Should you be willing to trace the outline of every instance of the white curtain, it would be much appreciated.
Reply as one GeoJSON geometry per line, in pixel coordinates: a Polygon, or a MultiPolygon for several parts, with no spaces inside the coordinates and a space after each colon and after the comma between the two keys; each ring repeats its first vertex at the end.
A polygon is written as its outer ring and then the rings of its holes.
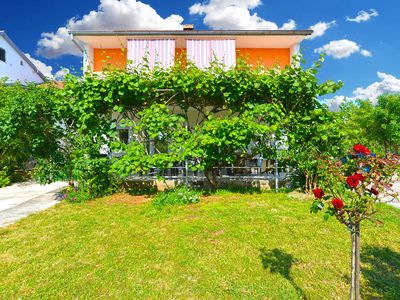
{"type": "Polygon", "coordinates": [[[161,67],[166,68],[170,67],[174,64],[175,50],[175,39],[129,39],[128,42],[127,53],[127,57],[131,62],[131,66],[136,67],[142,66],[145,64],[144,60],[147,59],[147,63],[151,69],[157,65],[161,67]]]}
{"type": "Polygon", "coordinates": [[[187,42],[187,54],[188,60],[192,61],[196,66],[200,68],[204,68],[209,67],[211,62],[215,60],[223,64],[228,68],[232,67],[236,65],[236,47],[234,39],[212,40],[198,40],[189,39],[187,42]]]}

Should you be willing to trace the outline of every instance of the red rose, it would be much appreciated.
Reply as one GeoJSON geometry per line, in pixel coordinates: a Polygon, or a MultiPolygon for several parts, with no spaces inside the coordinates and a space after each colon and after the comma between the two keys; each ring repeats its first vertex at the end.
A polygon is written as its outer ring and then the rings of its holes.
{"type": "Polygon", "coordinates": [[[359,184],[359,180],[357,175],[352,175],[347,177],[346,182],[350,187],[354,188],[359,184]]]}
{"type": "Polygon", "coordinates": [[[361,144],[356,144],[355,146],[354,144],[353,150],[357,153],[363,153],[365,151],[366,147],[361,144]]]}
{"type": "Polygon", "coordinates": [[[377,189],[373,188],[372,187],[369,191],[376,196],[380,195],[379,194],[379,191],[377,189]]]}
{"type": "Polygon", "coordinates": [[[363,145],[361,144],[358,144],[354,145],[353,149],[356,153],[361,154],[361,153],[365,155],[370,155],[371,153],[369,149],[363,145]]]}
{"type": "Polygon", "coordinates": [[[360,173],[355,173],[354,176],[356,176],[359,181],[363,181],[367,178],[365,177],[360,173]]]}
{"type": "Polygon", "coordinates": [[[342,200],[338,198],[334,198],[332,201],[332,205],[333,205],[335,209],[340,210],[344,207],[344,204],[342,200]]]}
{"type": "Polygon", "coordinates": [[[313,190],[314,195],[317,199],[321,199],[324,195],[324,191],[322,189],[318,188],[317,188],[313,190]]]}

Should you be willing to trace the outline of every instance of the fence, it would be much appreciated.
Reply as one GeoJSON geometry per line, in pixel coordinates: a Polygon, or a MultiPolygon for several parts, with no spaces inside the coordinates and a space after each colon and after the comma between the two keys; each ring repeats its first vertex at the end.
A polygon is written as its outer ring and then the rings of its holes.
{"type": "MultiPolygon", "coordinates": [[[[269,167],[247,166],[235,166],[215,168],[219,180],[229,181],[230,180],[245,180],[249,181],[254,180],[266,180],[273,183],[274,188],[278,189],[281,183],[286,181],[290,175],[292,170],[289,168],[275,164],[269,167]]],[[[189,167],[187,162],[179,166],[176,166],[166,169],[151,168],[147,173],[133,174],[129,177],[129,181],[139,181],[156,180],[161,177],[166,180],[170,180],[179,181],[187,184],[191,182],[205,181],[206,177],[202,170],[194,171],[189,167]]]]}

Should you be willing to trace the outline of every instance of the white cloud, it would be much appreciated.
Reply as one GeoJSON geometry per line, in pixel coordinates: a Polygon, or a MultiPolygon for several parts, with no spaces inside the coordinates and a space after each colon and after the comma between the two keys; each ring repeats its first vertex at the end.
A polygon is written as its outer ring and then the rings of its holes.
{"type": "Polygon", "coordinates": [[[363,10],[358,12],[358,15],[354,18],[347,17],[346,20],[350,22],[354,22],[359,23],[367,21],[373,17],[377,17],[379,15],[377,10],[373,9],[370,9],[369,12],[363,10]]]}
{"type": "Polygon", "coordinates": [[[371,57],[372,55],[372,53],[370,51],[363,49],[360,51],[360,54],[364,56],[365,57],[371,57]]]}
{"type": "Polygon", "coordinates": [[[65,75],[69,74],[70,73],[69,69],[65,68],[63,69],[61,69],[54,74],[54,79],[58,81],[63,81],[65,77],[65,75]]]}
{"type": "Polygon", "coordinates": [[[48,33],[46,32],[41,34],[41,39],[38,41],[37,46],[36,54],[49,59],[58,57],[64,55],[69,55],[80,56],[82,55],[80,51],[77,47],[72,41],[68,33],[68,29],[65,27],[61,27],[54,33],[48,33]]]}
{"type": "Polygon", "coordinates": [[[285,30],[295,30],[297,25],[295,21],[291,19],[292,20],[290,20],[282,25],[283,26],[278,29],[285,30]]]}
{"type": "Polygon", "coordinates": [[[97,10],[92,11],[85,15],[80,19],[72,18],[68,21],[66,26],[60,28],[55,32],[48,32],[42,33],[42,37],[38,42],[37,54],[47,58],[54,58],[63,55],[70,55],[81,56],[80,52],[71,40],[67,30],[108,30],[129,29],[133,30],[144,29],[159,30],[163,29],[176,30],[182,29],[183,17],[173,14],[166,18],[162,18],[151,6],[136,0],[100,0],[100,4],[97,10]]]}
{"type": "Polygon", "coordinates": [[[338,111],[341,104],[347,101],[353,101],[357,99],[365,100],[368,99],[374,104],[376,104],[378,99],[382,94],[389,93],[400,93],[400,79],[392,75],[386,73],[380,72],[376,72],[379,80],[364,88],[362,87],[356,88],[353,92],[353,97],[347,97],[340,95],[336,96],[331,99],[327,100],[326,103],[331,111],[338,111]]]}
{"type": "Polygon", "coordinates": [[[368,99],[375,103],[380,95],[387,93],[400,93],[400,79],[392,75],[385,73],[381,72],[377,72],[377,75],[380,80],[364,88],[360,87],[356,89],[353,93],[355,99],[368,99]]]}
{"type": "Polygon", "coordinates": [[[227,29],[238,30],[275,30],[282,29],[291,30],[295,29],[296,23],[291,19],[280,28],[277,24],[259,17],[257,13],[250,14],[252,13],[250,11],[262,4],[261,0],[210,0],[205,3],[196,3],[189,8],[190,15],[197,15],[204,16],[203,23],[212,29],[221,30],[227,29]]]}
{"type": "Polygon", "coordinates": [[[69,69],[65,68],[61,69],[54,74],[53,73],[53,69],[52,67],[47,65],[41,61],[32,57],[29,53],[25,53],[26,57],[31,61],[44,76],[51,80],[60,80],[58,81],[64,80],[65,75],[69,73],[69,69]]]}
{"type": "Polygon", "coordinates": [[[329,22],[319,22],[314,25],[310,26],[309,30],[310,29],[313,30],[313,34],[306,38],[311,40],[313,39],[324,35],[327,30],[336,25],[336,20],[329,22]]]}
{"type": "Polygon", "coordinates": [[[347,98],[344,96],[340,95],[338,96],[334,96],[334,98],[327,100],[326,103],[329,109],[329,110],[334,111],[339,111],[340,109],[341,104],[345,102],[347,98]]]}
{"type": "Polygon", "coordinates": [[[315,52],[320,53],[324,53],[329,56],[331,56],[335,59],[340,59],[348,57],[353,54],[355,53],[359,53],[364,56],[367,57],[372,56],[372,53],[367,50],[361,48],[361,46],[354,42],[346,39],[342,39],[344,40],[335,40],[321,47],[314,50],[315,52]]]}
{"type": "Polygon", "coordinates": [[[53,69],[52,67],[47,65],[41,61],[34,58],[28,53],[25,53],[25,55],[36,67],[45,77],[52,79],[53,77],[52,71],[53,69]]]}

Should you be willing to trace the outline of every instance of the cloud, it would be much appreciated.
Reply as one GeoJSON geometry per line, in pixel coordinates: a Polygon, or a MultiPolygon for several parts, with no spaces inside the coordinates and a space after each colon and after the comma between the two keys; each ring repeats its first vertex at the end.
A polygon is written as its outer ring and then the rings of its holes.
{"type": "Polygon", "coordinates": [[[36,54],[49,59],[58,57],[63,55],[67,55],[82,56],[81,52],[74,43],[73,43],[66,27],[61,27],[54,33],[45,33],[47,32],[41,34],[41,39],[38,41],[37,46],[36,54]]]}
{"type": "Polygon", "coordinates": [[[372,53],[370,51],[363,49],[360,51],[360,54],[364,56],[365,57],[371,57],[372,55],[372,53]]]}
{"type": "Polygon", "coordinates": [[[65,68],[61,69],[54,74],[54,79],[58,81],[63,81],[66,75],[70,73],[69,69],[65,68]]]}
{"type": "Polygon", "coordinates": [[[340,109],[341,104],[343,104],[348,98],[344,97],[346,96],[339,95],[338,96],[334,96],[334,98],[327,100],[326,103],[329,109],[329,110],[334,111],[339,111],[340,109]]]}
{"type": "Polygon", "coordinates": [[[41,61],[34,58],[28,53],[25,53],[25,55],[36,67],[45,77],[49,78],[53,78],[53,76],[52,72],[53,68],[52,67],[47,65],[41,61]]]}
{"type": "Polygon", "coordinates": [[[291,19],[292,20],[290,20],[282,25],[283,26],[278,29],[285,30],[292,30],[296,29],[296,25],[297,26],[295,21],[291,19]]]}
{"type": "Polygon", "coordinates": [[[324,35],[327,30],[336,25],[336,20],[329,22],[319,22],[314,25],[310,26],[311,27],[309,29],[313,30],[313,34],[306,38],[311,40],[324,35]]]}
{"type": "Polygon", "coordinates": [[[354,42],[346,39],[342,39],[344,40],[335,40],[321,47],[314,50],[317,53],[324,53],[329,56],[331,56],[335,59],[340,59],[348,57],[353,54],[355,53],[359,53],[364,56],[368,57],[372,56],[372,53],[367,50],[361,48],[361,46],[354,42]]]}
{"type": "Polygon", "coordinates": [[[377,17],[379,15],[377,10],[373,9],[370,9],[369,12],[363,10],[358,12],[358,15],[354,18],[347,17],[346,20],[350,22],[354,22],[359,23],[367,21],[373,17],[377,17]]]}
{"type": "Polygon", "coordinates": [[[380,80],[364,88],[360,87],[356,89],[353,93],[355,99],[368,99],[375,103],[380,95],[387,93],[400,93],[400,79],[392,75],[385,73],[381,72],[377,72],[377,75],[380,80]]]}
{"type": "Polygon", "coordinates": [[[53,73],[53,69],[52,67],[47,65],[41,61],[32,57],[29,53],[25,53],[26,57],[31,61],[44,76],[51,80],[60,80],[58,81],[64,80],[65,75],[69,73],[69,69],[65,68],[61,69],[54,74],[53,73]]]}
{"type": "Polygon", "coordinates": [[[277,24],[259,17],[257,13],[250,14],[252,13],[250,11],[262,4],[261,0],[209,0],[208,2],[202,3],[196,3],[189,8],[189,13],[192,15],[197,15],[204,16],[203,23],[212,29],[219,30],[229,29],[234,30],[276,30],[280,29],[293,30],[296,26],[295,20],[290,20],[280,28],[277,24]]]}
{"type": "Polygon", "coordinates": [[[382,72],[376,72],[379,80],[364,88],[362,87],[356,88],[353,92],[353,96],[347,97],[342,95],[338,95],[326,101],[326,103],[331,111],[339,111],[340,105],[346,101],[353,101],[359,99],[364,100],[368,99],[374,104],[376,104],[378,99],[382,94],[387,94],[400,93],[400,79],[392,75],[382,72]]]}
{"type": "Polygon", "coordinates": [[[178,30],[182,28],[183,17],[173,14],[166,18],[162,18],[151,6],[136,0],[101,0],[97,10],[91,11],[80,19],[76,18],[72,18],[67,22],[66,26],[61,27],[55,32],[44,32],[37,44],[38,47],[36,53],[46,58],[55,58],[64,55],[70,55],[81,56],[80,52],[72,41],[67,30],[111,30],[126,29],[136,30],[145,29],[154,30],[161,29],[178,30]]]}

